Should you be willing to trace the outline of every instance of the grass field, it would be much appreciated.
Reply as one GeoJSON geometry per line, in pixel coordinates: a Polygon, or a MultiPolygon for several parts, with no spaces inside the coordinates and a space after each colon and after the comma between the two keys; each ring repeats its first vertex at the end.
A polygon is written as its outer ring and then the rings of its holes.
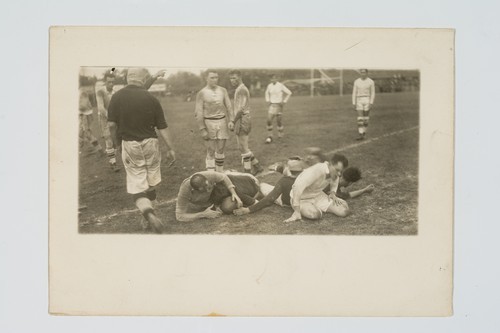
{"type": "MultiPolygon", "coordinates": [[[[170,168],[162,167],[162,182],[158,189],[160,205],[156,212],[168,225],[166,234],[323,234],[346,235],[417,235],[418,179],[418,149],[419,93],[378,94],[371,116],[367,139],[360,144],[355,139],[357,135],[356,114],[352,109],[349,96],[324,96],[311,98],[307,96],[293,96],[286,107],[284,117],[285,137],[270,144],[263,144],[266,134],[265,123],[267,108],[263,99],[252,99],[252,131],[250,139],[250,147],[258,159],[267,166],[293,155],[302,155],[305,148],[313,146],[321,147],[325,152],[339,151],[348,157],[350,165],[360,167],[364,178],[352,186],[354,190],[370,184],[375,184],[375,192],[348,201],[353,213],[344,219],[329,214],[319,221],[302,220],[286,224],[282,222],[292,214],[291,208],[269,207],[255,214],[240,217],[226,216],[213,220],[201,220],[193,222],[177,222],[174,215],[175,199],[181,182],[193,173],[204,169],[205,149],[196,129],[194,117],[194,102],[177,102],[166,97],[160,100],[165,111],[167,122],[173,133],[178,162],[170,168]]],[[[84,233],[143,233],[140,223],[141,217],[126,190],[124,169],[115,174],[109,169],[107,158],[81,153],[79,174],[80,180],[79,195],[80,205],[88,206],[79,217],[79,232],[84,233]]],[[[241,170],[240,157],[235,138],[231,137],[226,146],[226,168],[241,170]]],[[[274,174],[261,177],[261,181],[272,183],[280,176],[274,174]]]]}

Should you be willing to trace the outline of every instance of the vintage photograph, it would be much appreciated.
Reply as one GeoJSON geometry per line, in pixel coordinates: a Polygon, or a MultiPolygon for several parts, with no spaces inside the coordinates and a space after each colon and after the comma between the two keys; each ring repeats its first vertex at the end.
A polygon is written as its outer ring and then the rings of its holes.
{"type": "Polygon", "coordinates": [[[375,68],[250,68],[246,67],[176,68],[149,66],[81,66],[78,79],[79,100],[73,103],[79,107],[78,188],[78,231],[82,234],[135,234],[362,235],[418,235],[420,73],[419,69],[375,68]]]}

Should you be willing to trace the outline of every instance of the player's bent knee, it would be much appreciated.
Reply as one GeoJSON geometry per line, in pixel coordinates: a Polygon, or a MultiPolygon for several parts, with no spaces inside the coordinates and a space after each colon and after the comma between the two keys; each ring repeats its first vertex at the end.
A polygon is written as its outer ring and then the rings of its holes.
{"type": "Polygon", "coordinates": [[[317,220],[321,219],[322,215],[322,211],[312,204],[308,203],[306,204],[301,205],[301,210],[300,210],[302,217],[312,220],[317,220]]]}

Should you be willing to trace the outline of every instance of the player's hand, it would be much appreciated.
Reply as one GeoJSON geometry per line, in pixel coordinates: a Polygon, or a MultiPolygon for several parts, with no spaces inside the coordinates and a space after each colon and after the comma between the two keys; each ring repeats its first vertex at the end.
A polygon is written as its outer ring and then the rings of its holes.
{"type": "Polygon", "coordinates": [[[153,79],[155,80],[159,78],[160,77],[164,77],[164,75],[165,75],[167,71],[165,70],[161,70],[159,71],[153,75],[153,79]]]}
{"type": "Polygon", "coordinates": [[[206,128],[202,129],[201,128],[200,133],[201,135],[204,140],[209,140],[209,136],[208,132],[206,128]]]}
{"type": "Polygon", "coordinates": [[[373,184],[368,185],[365,189],[365,192],[368,193],[374,192],[373,191],[375,188],[373,184]]]}
{"type": "Polygon", "coordinates": [[[237,207],[240,208],[244,205],[243,204],[241,200],[237,194],[232,194],[232,201],[235,201],[237,203],[237,207]]]}
{"type": "Polygon", "coordinates": [[[176,159],[176,154],[174,150],[169,150],[167,153],[167,159],[170,158],[171,158],[172,161],[169,163],[169,167],[173,165],[175,163],[176,159]]]}
{"type": "Polygon", "coordinates": [[[287,223],[300,220],[302,219],[301,216],[300,212],[294,212],[291,217],[283,221],[286,223],[287,223]]]}
{"type": "Polygon", "coordinates": [[[250,212],[249,208],[244,207],[240,207],[242,208],[239,208],[233,211],[233,214],[237,216],[245,215],[250,213],[250,212]]]}
{"type": "Polygon", "coordinates": [[[204,211],[203,212],[203,217],[211,219],[220,217],[222,215],[222,211],[218,210],[212,210],[213,206],[213,205],[209,207],[204,211]]]}
{"type": "Polygon", "coordinates": [[[232,121],[231,120],[228,124],[228,128],[230,131],[234,131],[234,122],[232,121]]]}

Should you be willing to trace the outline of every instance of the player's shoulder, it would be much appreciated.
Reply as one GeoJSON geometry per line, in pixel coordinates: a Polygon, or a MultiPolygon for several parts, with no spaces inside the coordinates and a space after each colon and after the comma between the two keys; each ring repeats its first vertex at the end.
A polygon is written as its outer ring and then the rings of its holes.
{"type": "Polygon", "coordinates": [[[370,78],[367,78],[367,79],[370,83],[374,83],[374,80],[370,78]]]}
{"type": "Polygon", "coordinates": [[[227,89],[225,87],[219,86],[218,85],[219,89],[220,89],[225,93],[227,93],[227,89]]]}

